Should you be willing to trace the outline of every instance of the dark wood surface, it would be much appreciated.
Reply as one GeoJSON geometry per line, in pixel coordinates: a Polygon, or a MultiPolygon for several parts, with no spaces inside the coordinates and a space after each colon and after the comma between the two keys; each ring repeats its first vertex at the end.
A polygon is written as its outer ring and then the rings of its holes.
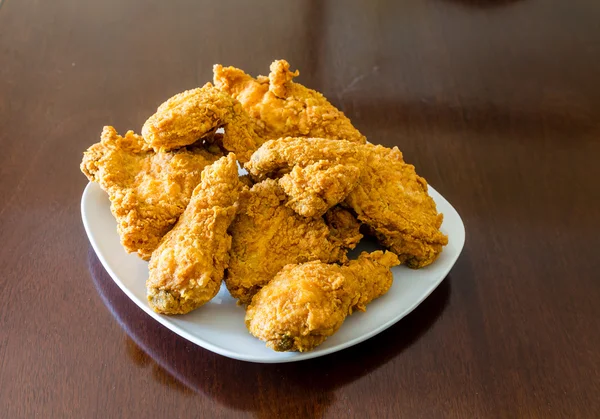
{"type": "Polygon", "coordinates": [[[600,418],[600,4],[595,0],[456,0],[256,2],[158,1],[5,0],[0,17],[0,418],[206,417],[493,418],[600,418]],[[103,124],[136,131],[164,98],[210,80],[214,62],[239,66],[254,74],[264,73],[274,58],[284,58],[301,71],[300,81],[325,93],[373,143],[400,146],[409,162],[457,208],[467,227],[465,251],[442,285],[415,311],[389,330],[358,346],[324,358],[288,365],[261,365],[231,360],[199,348],[158,325],[125,297],[103,269],[88,242],[79,215],[80,196],[87,181],[78,169],[83,150],[97,140],[103,124]]]}

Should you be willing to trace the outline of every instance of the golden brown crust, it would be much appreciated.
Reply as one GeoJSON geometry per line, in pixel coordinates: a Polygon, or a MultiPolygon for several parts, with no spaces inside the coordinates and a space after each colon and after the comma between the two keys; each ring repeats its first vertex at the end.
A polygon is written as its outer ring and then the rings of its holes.
{"type": "Polygon", "coordinates": [[[259,76],[256,80],[241,70],[233,67],[214,66],[214,83],[216,87],[236,98],[251,116],[261,121],[264,129],[263,134],[266,139],[275,139],[288,136],[319,137],[323,138],[342,139],[353,142],[364,143],[366,139],[352,124],[350,120],[340,111],[333,106],[321,93],[294,82],[293,78],[299,75],[299,71],[293,72],[289,71],[289,64],[284,60],[277,60],[271,64],[268,78],[259,76]]]}
{"type": "MultiPolygon", "coordinates": [[[[414,166],[405,163],[401,152],[396,148],[391,149],[370,144],[359,144],[327,139],[303,138],[287,138],[274,141],[268,141],[255,152],[245,167],[255,178],[278,177],[291,201],[302,203],[292,208],[305,214],[310,213],[305,207],[315,206],[317,212],[328,205],[343,199],[343,204],[353,209],[360,221],[368,226],[381,243],[399,255],[400,260],[415,269],[433,263],[448,241],[447,237],[439,231],[443,218],[442,214],[438,214],[434,201],[428,194],[426,181],[415,173],[414,166]],[[325,189],[332,199],[321,199],[319,185],[328,183],[321,179],[314,188],[317,177],[311,174],[309,182],[294,174],[297,169],[305,170],[315,164],[329,166],[345,163],[360,168],[361,175],[359,180],[350,175],[335,177],[329,180],[329,187],[325,189]],[[287,177],[297,182],[297,188],[287,177]]],[[[321,172],[324,178],[329,177],[326,170],[321,172]]]]}
{"type": "Polygon", "coordinates": [[[339,206],[337,206],[330,209],[324,216],[325,221],[330,229],[332,236],[341,243],[343,247],[353,250],[364,236],[360,233],[360,223],[351,212],[339,206]]]}
{"type": "Polygon", "coordinates": [[[437,212],[435,203],[428,193],[427,182],[416,173],[414,166],[404,162],[402,154],[397,147],[389,148],[368,144],[364,146],[368,153],[367,171],[357,186],[346,198],[345,203],[355,211],[359,220],[368,225],[380,242],[399,256],[401,262],[412,268],[419,268],[429,265],[437,258],[448,241],[448,237],[439,231],[444,216],[437,212]]]}
{"type": "Polygon", "coordinates": [[[358,183],[366,167],[366,160],[362,149],[353,143],[342,141],[335,141],[313,138],[298,138],[289,137],[276,140],[271,140],[262,145],[253,155],[245,167],[255,179],[262,179],[266,177],[280,177],[279,184],[290,198],[288,205],[301,215],[308,217],[315,217],[323,215],[328,209],[343,201],[350,192],[358,183]]]}
{"type": "Polygon", "coordinates": [[[326,262],[344,261],[346,252],[343,247],[344,243],[333,236],[322,218],[308,219],[297,214],[285,204],[287,199],[276,181],[268,179],[254,185],[250,190],[241,193],[239,213],[229,229],[233,238],[230,264],[226,274],[226,284],[232,296],[244,304],[248,304],[255,293],[273,278],[276,273],[286,264],[304,262],[312,260],[322,260],[326,262]]]}
{"type": "Polygon", "coordinates": [[[184,314],[195,309],[209,301],[218,293],[228,261],[231,238],[226,232],[235,215],[239,193],[244,186],[239,180],[235,154],[230,154],[204,169],[202,176],[202,180],[195,190],[188,206],[173,229],[164,237],[152,255],[149,266],[149,278],[147,282],[148,302],[156,312],[166,314],[184,314]]]}
{"type": "Polygon", "coordinates": [[[193,89],[178,94],[172,97],[159,106],[155,114],[146,121],[142,129],[143,137],[154,150],[171,150],[192,144],[214,132],[218,127],[224,127],[225,133],[218,137],[226,150],[236,153],[241,161],[246,161],[252,153],[263,141],[256,132],[255,122],[243,109],[240,103],[227,94],[215,88],[210,82],[200,88],[193,89]]]}
{"type": "Polygon", "coordinates": [[[274,279],[257,293],[248,307],[245,321],[250,332],[258,338],[266,342],[267,346],[276,351],[308,351],[315,348],[338,330],[347,316],[355,310],[365,311],[368,303],[387,292],[392,284],[393,277],[390,268],[400,263],[394,253],[377,251],[370,254],[364,253],[356,260],[351,261],[347,266],[342,266],[315,261],[302,264],[287,265],[276,275],[274,279]]]}
{"type": "Polygon", "coordinates": [[[84,153],[81,169],[91,182],[96,182],[108,193],[111,203],[111,210],[118,223],[118,230],[122,244],[128,252],[136,252],[144,259],[149,259],[160,240],[175,224],[187,205],[194,189],[200,181],[202,169],[220,157],[201,148],[182,149],[176,152],[162,152],[156,153],[143,141],[142,137],[130,131],[123,136],[118,135],[114,128],[108,126],[103,129],[100,142],[93,145],[84,153]]]}

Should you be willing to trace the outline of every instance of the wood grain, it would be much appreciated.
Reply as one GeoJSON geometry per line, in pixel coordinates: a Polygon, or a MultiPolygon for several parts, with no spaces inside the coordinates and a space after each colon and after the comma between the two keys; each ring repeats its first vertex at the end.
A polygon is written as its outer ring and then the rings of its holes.
{"type": "Polygon", "coordinates": [[[0,416],[10,418],[49,417],[154,417],[535,418],[600,418],[600,187],[600,3],[593,0],[457,0],[256,2],[158,1],[6,0],[0,10],[0,291],[0,416]],[[138,129],[160,102],[175,93],[210,81],[213,62],[239,66],[254,74],[266,73],[271,60],[282,57],[301,70],[300,81],[328,96],[372,142],[400,146],[407,160],[458,209],[467,227],[466,250],[442,286],[413,313],[383,334],[355,347],[323,358],[290,365],[261,365],[229,360],[192,345],[154,322],[126,298],[105,273],[88,244],[79,215],[80,196],[87,181],[78,169],[82,151],[97,140],[103,124],[115,125],[118,130],[138,129]]]}

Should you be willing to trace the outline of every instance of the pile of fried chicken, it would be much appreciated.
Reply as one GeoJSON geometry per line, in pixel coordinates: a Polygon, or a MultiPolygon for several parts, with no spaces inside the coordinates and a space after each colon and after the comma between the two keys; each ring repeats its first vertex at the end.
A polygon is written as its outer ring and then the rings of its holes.
{"type": "Polygon", "coordinates": [[[285,59],[272,62],[269,75],[253,78],[240,69],[214,65],[214,83],[178,94],[163,103],[142,127],[141,136],[129,130],[123,137],[111,126],[104,127],[100,141],[85,152],[80,170],[108,194],[123,247],[150,262],[147,295],[150,306],[159,314],[185,314],[205,304],[217,294],[223,281],[233,297],[246,308],[246,324],[250,332],[276,351],[309,351],[338,330],[346,317],[388,291],[393,281],[390,268],[402,263],[414,269],[430,265],[449,241],[440,231],[443,217],[428,193],[426,180],[416,174],[414,166],[405,163],[401,151],[367,143],[366,138],[321,94],[293,81],[299,72],[291,72],[285,59]],[[360,242],[362,233],[374,236],[388,251],[363,252],[356,260],[348,260],[347,252],[360,242]],[[239,177],[238,162],[249,172],[239,177]]]}

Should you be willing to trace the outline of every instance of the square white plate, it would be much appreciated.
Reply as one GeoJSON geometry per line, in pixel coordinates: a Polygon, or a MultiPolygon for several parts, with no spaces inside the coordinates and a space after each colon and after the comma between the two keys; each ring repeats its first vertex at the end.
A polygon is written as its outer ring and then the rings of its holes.
{"type": "MultiPolygon", "coordinates": [[[[444,213],[444,221],[441,230],[449,236],[449,243],[435,262],[426,268],[412,270],[404,266],[393,267],[394,282],[388,293],[368,305],[366,313],[357,312],[348,318],[338,332],[314,350],[306,353],[279,353],[267,348],[264,343],[250,335],[244,324],[245,310],[236,304],[224,285],[216,297],[210,302],[191,313],[180,316],[166,316],[155,313],[147,304],[145,284],[148,274],[148,263],[133,254],[127,254],[121,245],[107,194],[95,183],[89,183],[83,193],[81,207],[83,222],[90,241],[103,266],[126,295],[151,317],[175,333],[198,345],[221,355],[240,360],[263,363],[274,363],[291,362],[318,357],[338,351],[364,341],[390,327],[412,311],[442,282],[460,255],[465,241],[465,230],[462,220],[454,208],[430,186],[428,191],[436,203],[438,211],[444,213]]],[[[374,250],[372,243],[364,240],[352,254],[374,250]]]]}

